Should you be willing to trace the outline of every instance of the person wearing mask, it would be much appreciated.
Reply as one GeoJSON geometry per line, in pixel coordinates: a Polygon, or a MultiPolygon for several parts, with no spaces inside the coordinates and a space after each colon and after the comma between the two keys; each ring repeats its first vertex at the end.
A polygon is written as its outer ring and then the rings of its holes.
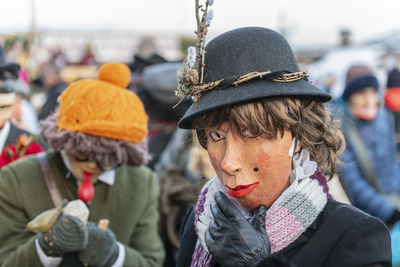
{"type": "Polygon", "coordinates": [[[333,119],[324,103],[331,99],[330,95],[311,84],[306,73],[300,71],[293,52],[285,38],[280,34],[270,29],[258,27],[245,27],[223,33],[208,43],[197,62],[191,68],[187,60],[183,66],[179,92],[195,100],[178,124],[179,128],[194,129],[199,142],[207,151],[216,176],[203,186],[195,206],[187,215],[181,229],[177,266],[322,266],[326,267],[347,266],[391,266],[390,234],[382,221],[346,204],[335,201],[328,192],[327,178],[335,173],[335,164],[345,145],[339,123],[333,119]],[[185,73],[192,77],[194,72],[199,70],[198,80],[191,83],[185,73]]]}
{"type": "Polygon", "coordinates": [[[41,122],[41,136],[51,149],[36,156],[30,156],[2,168],[0,175],[0,244],[0,266],[6,266],[149,266],[162,266],[165,253],[158,232],[158,196],[159,188],[156,174],[145,166],[149,159],[146,140],[148,119],[142,103],[136,94],[126,89],[130,79],[130,71],[124,64],[114,63],[107,63],[100,68],[97,80],[81,80],[70,84],[60,97],[60,105],[57,113],[50,116],[41,122]],[[80,199],[85,202],[89,211],[89,218],[86,224],[77,217],[62,213],[53,224],[49,225],[50,230],[33,232],[26,230],[27,224],[43,212],[53,207],[58,207],[63,199],[72,200],[80,199]],[[108,229],[99,228],[97,223],[103,219],[109,219],[108,229]]]}

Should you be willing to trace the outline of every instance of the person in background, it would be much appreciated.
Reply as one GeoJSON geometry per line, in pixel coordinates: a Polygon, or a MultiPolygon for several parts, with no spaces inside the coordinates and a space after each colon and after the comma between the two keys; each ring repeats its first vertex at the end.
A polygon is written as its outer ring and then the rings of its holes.
{"type": "Polygon", "coordinates": [[[393,116],[381,103],[378,81],[369,67],[365,65],[353,65],[348,70],[346,76],[346,86],[342,97],[346,116],[342,117],[343,130],[348,144],[341,158],[340,173],[343,184],[353,205],[370,214],[378,217],[390,227],[400,219],[400,180],[399,165],[397,161],[395,134],[393,116]]]}
{"type": "Polygon", "coordinates": [[[202,189],[195,206],[186,216],[181,232],[177,266],[322,266],[326,267],[347,266],[391,266],[390,234],[382,221],[363,212],[355,207],[335,201],[329,194],[325,175],[334,175],[335,164],[344,147],[344,142],[339,123],[334,120],[324,104],[331,96],[310,83],[305,72],[300,71],[293,52],[285,38],[280,34],[270,29],[258,27],[246,27],[226,32],[209,41],[201,55],[205,57],[191,67],[190,60],[185,61],[182,68],[179,91],[182,95],[194,98],[194,102],[179,122],[178,127],[185,129],[194,129],[201,146],[206,149],[216,174],[202,189]],[[199,69],[198,82],[190,80],[199,69]]]}
{"type": "Polygon", "coordinates": [[[138,95],[144,103],[146,111],[149,116],[149,151],[152,158],[148,165],[158,173],[160,184],[160,233],[167,253],[164,267],[176,266],[175,259],[178,245],[178,232],[182,218],[187,208],[193,204],[205,180],[203,170],[197,171],[191,166],[195,165],[202,169],[201,157],[194,156],[194,149],[198,146],[193,146],[192,135],[190,131],[177,129],[177,123],[192,102],[190,99],[186,99],[177,106],[173,107],[180,99],[174,94],[178,84],[177,71],[181,68],[181,63],[175,62],[164,62],[144,67],[142,74],[142,80],[138,90],[138,95]]]}
{"type": "Polygon", "coordinates": [[[42,74],[42,80],[46,93],[46,99],[39,114],[39,120],[43,120],[55,112],[58,106],[58,102],[57,101],[62,92],[66,89],[67,85],[60,77],[60,68],[56,64],[52,63],[47,63],[44,67],[42,74]]]}
{"type": "Polygon", "coordinates": [[[387,80],[386,90],[384,96],[384,102],[386,107],[393,113],[395,120],[396,138],[399,163],[400,161],[400,72],[398,68],[394,68],[391,72],[390,70],[387,80]]]}
{"type": "Polygon", "coordinates": [[[160,179],[160,227],[160,231],[167,254],[164,267],[176,267],[176,258],[179,246],[179,231],[185,215],[187,211],[192,205],[196,203],[198,194],[203,186],[207,181],[215,176],[215,172],[211,165],[207,152],[196,142],[193,139],[192,131],[177,128],[170,139],[167,146],[163,151],[155,167],[160,179]]]}
{"type": "Polygon", "coordinates": [[[28,82],[23,81],[22,79],[18,79],[15,83],[15,92],[17,96],[16,102],[14,106],[14,109],[12,117],[13,122],[20,128],[35,134],[35,135],[39,135],[39,129],[38,114],[33,106],[30,101],[31,91],[28,82]]]}
{"type": "Polygon", "coordinates": [[[146,139],[148,119],[143,105],[137,95],[126,89],[130,79],[130,71],[124,64],[108,63],[100,68],[97,80],[81,80],[70,84],[60,97],[60,105],[57,113],[50,116],[41,122],[41,136],[51,149],[36,156],[28,156],[1,169],[0,177],[0,266],[57,266],[61,265],[76,266],[140,266],[153,267],[162,266],[165,253],[158,232],[158,197],[159,187],[156,174],[145,166],[149,158],[146,139]],[[85,224],[77,217],[65,214],[60,215],[48,231],[30,232],[26,230],[27,224],[39,214],[60,204],[62,199],[73,200],[80,199],[86,203],[89,211],[89,221],[85,224]],[[96,226],[100,219],[109,219],[109,226],[106,230],[96,226]]]}
{"type": "Polygon", "coordinates": [[[84,51],[83,55],[79,63],[81,65],[95,65],[97,64],[96,60],[95,55],[93,52],[93,50],[91,44],[87,44],[84,51]]]}
{"type": "Polygon", "coordinates": [[[7,63],[5,60],[2,48],[0,45],[0,128],[0,168],[26,155],[38,153],[44,150],[44,145],[39,143],[38,142],[38,138],[25,129],[21,129],[19,124],[21,121],[21,114],[16,114],[16,110],[21,110],[21,106],[19,106],[18,93],[23,86],[22,82],[18,80],[19,65],[14,63],[7,63]]]}
{"type": "Polygon", "coordinates": [[[167,145],[177,126],[178,121],[182,116],[192,101],[186,100],[174,109],[173,107],[179,100],[179,99],[174,92],[178,84],[177,73],[182,63],[170,62],[166,62],[148,66],[143,69],[142,80],[137,93],[144,105],[146,111],[149,116],[149,133],[148,137],[149,147],[149,153],[152,158],[148,165],[150,168],[154,169],[154,165],[158,162],[160,155],[167,145]]]}
{"type": "Polygon", "coordinates": [[[169,62],[165,58],[158,53],[156,45],[151,38],[144,38],[139,44],[137,50],[128,66],[131,71],[131,80],[129,88],[135,92],[138,90],[138,86],[142,83],[142,74],[145,67],[156,64],[169,62]]]}

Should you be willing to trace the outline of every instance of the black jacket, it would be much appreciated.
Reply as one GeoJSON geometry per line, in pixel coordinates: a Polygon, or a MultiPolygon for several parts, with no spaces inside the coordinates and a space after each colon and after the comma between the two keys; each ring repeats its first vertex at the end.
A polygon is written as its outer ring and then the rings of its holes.
{"type": "MultiPolygon", "coordinates": [[[[8,146],[12,144],[16,144],[18,138],[22,135],[26,135],[28,136],[33,135],[39,138],[38,142],[43,149],[45,150],[47,149],[47,145],[40,137],[33,134],[16,126],[12,123],[10,123],[10,130],[5,142],[3,149],[8,146]]],[[[1,154],[1,150],[0,152],[1,154]]]]}
{"type": "Polygon", "coordinates": [[[10,121],[10,130],[7,137],[3,148],[8,146],[12,144],[15,144],[19,136],[24,134],[29,136],[30,134],[30,133],[24,130],[19,128],[12,123],[10,121]]]}
{"type": "MultiPolygon", "coordinates": [[[[323,211],[313,223],[300,237],[287,247],[281,251],[273,254],[263,266],[317,267],[339,267],[362,266],[391,266],[391,246],[390,235],[387,228],[384,223],[377,218],[369,215],[352,206],[329,199],[323,211]]],[[[177,267],[183,267],[190,266],[192,256],[197,238],[194,228],[194,210],[192,209],[187,215],[181,231],[180,245],[180,249],[178,253],[177,267]]]]}

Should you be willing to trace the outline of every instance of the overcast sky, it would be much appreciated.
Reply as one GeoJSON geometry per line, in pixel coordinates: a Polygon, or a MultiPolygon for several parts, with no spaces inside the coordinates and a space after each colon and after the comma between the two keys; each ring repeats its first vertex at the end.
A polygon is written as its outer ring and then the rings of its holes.
{"type": "MultiPolygon", "coordinates": [[[[318,0],[304,0],[300,1],[288,0],[215,0],[213,7],[215,14],[209,33],[210,37],[231,29],[244,26],[263,26],[278,30],[283,26],[287,29],[289,40],[295,44],[336,44],[339,39],[339,31],[344,28],[351,30],[353,41],[358,42],[400,30],[400,0],[338,0],[334,1],[318,0]]],[[[182,34],[191,35],[195,27],[194,0],[35,0],[35,4],[37,28],[42,29],[99,30],[127,30],[143,34],[144,33],[182,34]]],[[[0,0],[0,33],[11,33],[25,31],[30,27],[33,0],[0,0]]]]}

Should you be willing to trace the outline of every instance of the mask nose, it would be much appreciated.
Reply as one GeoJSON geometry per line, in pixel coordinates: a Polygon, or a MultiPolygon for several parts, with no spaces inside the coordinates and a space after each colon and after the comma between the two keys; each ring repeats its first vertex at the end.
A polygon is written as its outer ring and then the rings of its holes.
{"type": "Polygon", "coordinates": [[[240,150],[235,141],[227,141],[225,152],[223,159],[221,163],[221,169],[226,173],[229,175],[234,175],[239,172],[240,172],[242,168],[241,165],[242,164],[240,154],[240,150]]]}

